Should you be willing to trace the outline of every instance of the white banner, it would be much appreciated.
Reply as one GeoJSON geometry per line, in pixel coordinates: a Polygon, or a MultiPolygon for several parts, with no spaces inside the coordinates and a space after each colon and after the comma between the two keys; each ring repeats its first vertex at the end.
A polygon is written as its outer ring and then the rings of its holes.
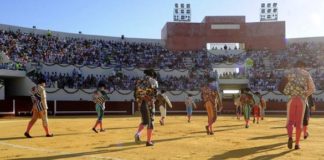
{"type": "Polygon", "coordinates": [[[0,64],[4,63],[8,63],[10,61],[8,57],[5,53],[1,51],[0,54],[0,64]]]}

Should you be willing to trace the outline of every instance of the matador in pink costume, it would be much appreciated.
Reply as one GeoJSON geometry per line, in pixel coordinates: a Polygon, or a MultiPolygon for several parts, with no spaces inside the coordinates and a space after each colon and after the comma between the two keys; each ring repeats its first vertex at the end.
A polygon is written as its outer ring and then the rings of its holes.
{"type": "Polygon", "coordinates": [[[311,95],[315,90],[315,86],[313,81],[310,75],[304,68],[305,64],[299,60],[296,64],[294,69],[291,69],[282,82],[286,85],[282,85],[282,89],[279,88],[284,94],[290,97],[290,98],[287,104],[287,131],[289,139],[288,140],[288,148],[292,150],[293,142],[293,128],[296,127],[296,134],[295,149],[300,149],[299,143],[302,130],[303,126],[303,121],[306,105],[306,101],[307,97],[311,95]]]}

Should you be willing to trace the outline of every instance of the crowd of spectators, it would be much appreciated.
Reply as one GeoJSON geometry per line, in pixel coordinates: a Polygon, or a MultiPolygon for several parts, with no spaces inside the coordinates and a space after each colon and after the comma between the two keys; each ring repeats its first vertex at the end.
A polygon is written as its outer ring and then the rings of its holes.
{"type": "MultiPolygon", "coordinates": [[[[98,67],[126,67],[172,69],[189,69],[191,70],[212,68],[212,64],[224,63],[239,64],[243,64],[247,58],[253,59],[253,67],[248,69],[247,74],[226,73],[219,76],[223,79],[243,78],[247,76],[249,80],[249,86],[254,90],[267,90],[271,91],[276,90],[276,86],[283,74],[283,70],[291,68],[294,63],[299,60],[303,59],[308,69],[317,69],[313,75],[317,89],[324,89],[324,78],[323,69],[319,68],[324,66],[323,60],[324,58],[324,45],[316,43],[298,43],[288,44],[287,49],[274,53],[267,50],[253,51],[249,51],[239,54],[216,55],[210,54],[205,50],[195,51],[180,52],[169,51],[159,44],[145,43],[132,43],[124,41],[110,41],[79,38],[59,37],[48,34],[44,35],[0,30],[0,51],[5,52],[14,63],[0,64],[0,69],[13,69],[24,70],[27,62],[38,62],[54,64],[87,65],[98,67]]],[[[139,78],[125,75],[119,76],[89,75],[85,76],[73,73],[42,73],[36,72],[32,77],[33,79],[41,77],[45,77],[48,81],[48,85],[52,87],[65,88],[94,88],[101,80],[117,89],[126,89],[133,88],[133,81],[139,78]]],[[[177,77],[160,77],[161,84],[167,88],[173,90],[182,90],[186,89],[191,90],[199,88],[203,78],[201,75],[194,77],[189,76],[177,77]]]]}
{"type": "Polygon", "coordinates": [[[206,68],[210,67],[206,51],[184,52],[175,52],[169,51],[161,46],[160,44],[144,43],[131,43],[124,41],[117,41],[95,40],[79,38],[61,38],[51,35],[38,35],[38,34],[8,31],[0,30],[0,51],[4,51],[8,55],[11,60],[25,64],[28,62],[37,62],[63,64],[77,65],[106,66],[129,67],[152,68],[161,68],[184,69],[186,66],[185,59],[190,57],[192,67],[206,68]]]}
{"type": "Polygon", "coordinates": [[[324,64],[322,60],[324,59],[324,43],[314,43],[311,42],[307,43],[293,43],[288,45],[286,50],[283,50],[276,53],[272,53],[268,54],[267,51],[262,51],[266,54],[263,58],[254,58],[251,56],[254,61],[254,66],[249,71],[249,86],[254,90],[264,90],[271,91],[276,90],[277,85],[283,76],[285,71],[293,67],[296,62],[302,60],[306,65],[306,69],[310,71],[313,79],[315,83],[317,90],[324,90],[324,64]],[[268,57],[268,61],[269,65],[267,67],[264,62],[265,58],[264,57],[268,57]]]}
{"type": "Polygon", "coordinates": [[[17,63],[13,62],[9,62],[7,63],[0,63],[0,69],[13,70],[20,70],[24,71],[25,70],[25,66],[18,62],[17,63]]]}
{"type": "MultiPolygon", "coordinates": [[[[37,71],[29,74],[30,79],[36,83],[38,79],[42,78],[46,80],[46,87],[50,88],[71,89],[92,89],[96,88],[100,84],[105,84],[109,90],[133,90],[135,86],[134,85],[136,81],[142,77],[133,77],[125,75],[118,71],[115,75],[98,75],[90,74],[86,75],[78,70],[74,69],[71,73],[41,72],[37,71]]],[[[209,74],[202,74],[192,73],[188,76],[179,76],[181,77],[172,76],[160,77],[158,74],[159,87],[160,89],[171,90],[199,90],[202,84],[203,84],[208,80],[209,74]]]]}

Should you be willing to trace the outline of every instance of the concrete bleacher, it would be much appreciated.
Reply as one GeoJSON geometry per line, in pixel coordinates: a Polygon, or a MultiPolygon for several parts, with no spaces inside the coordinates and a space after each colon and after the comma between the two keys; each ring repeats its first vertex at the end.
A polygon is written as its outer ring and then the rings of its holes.
{"type": "Polygon", "coordinates": [[[215,55],[236,55],[240,54],[245,53],[245,50],[223,50],[217,49],[219,50],[208,50],[209,53],[215,55]]]}
{"type": "Polygon", "coordinates": [[[60,38],[78,38],[96,40],[116,41],[123,41],[139,43],[148,43],[163,44],[164,42],[159,39],[138,38],[130,38],[126,35],[125,39],[121,39],[121,37],[104,36],[98,35],[94,35],[73,33],[61,32],[57,31],[53,31],[42,29],[37,29],[24,27],[16,26],[12,25],[0,24],[0,28],[1,30],[14,31],[20,30],[21,32],[38,34],[42,35],[46,35],[49,33],[60,38]]]}

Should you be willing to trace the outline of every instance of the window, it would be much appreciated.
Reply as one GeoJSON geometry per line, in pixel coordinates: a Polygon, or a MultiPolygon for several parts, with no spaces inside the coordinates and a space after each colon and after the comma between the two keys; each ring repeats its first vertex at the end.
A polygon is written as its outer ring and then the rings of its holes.
{"type": "Polygon", "coordinates": [[[273,12],[276,13],[277,11],[277,9],[273,9],[273,12]]]}
{"type": "Polygon", "coordinates": [[[184,4],[181,4],[181,8],[184,8],[184,4]]]}
{"type": "Polygon", "coordinates": [[[184,13],[184,11],[185,10],[181,9],[181,13],[184,13]]]}
{"type": "Polygon", "coordinates": [[[269,9],[268,8],[267,13],[271,13],[271,9],[269,9]]]}
{"type": "Polygon", "coordinates": [[[175,3],[175,8],[178,8],[178,3],[175,3]]]}
{"type": "Polygon", "coordinates": [[[183,16],[181,16],[181,20],[184,20],[186,18],[183,16]]]}
{"type": "Polygon", "coordinates": [[[271,7],[271,3],[269,3],[268,2],[267,7],[271,7]]]}
{"type": "Polygon", "coordinates": [[[271,17],[271,15],[267,15],[267,18],[270,19],[271,17]]]}
{"type": "Polygon", "coordinates": [[[261,6],[263,9],[265,7],[265,3],[262,3],[261,6]]]}
{"type": "Polygon", "coordinates": [[[187,4],[187,8],[190,8],[190,4],[187,4]]]}
{"type": "Polygon", "coordinates": [[[189,9],[185,11],[187,12],[185,13],[190,14],[190,10],[189,9]]]}
{"type": "Polygon", "coordinates": [[[265,9],[263,9],[262,8],[261,13],[265,13],[265,9]]]}
{"type": "Polygon", "coordinates": [[[175,9],[175,13],[178,13],[178,9],[175,9]]]}
{"type": "Polygon", "coordinates": [[[277,7],[277,3],[273,3],[273,7],[277,7]]]}

